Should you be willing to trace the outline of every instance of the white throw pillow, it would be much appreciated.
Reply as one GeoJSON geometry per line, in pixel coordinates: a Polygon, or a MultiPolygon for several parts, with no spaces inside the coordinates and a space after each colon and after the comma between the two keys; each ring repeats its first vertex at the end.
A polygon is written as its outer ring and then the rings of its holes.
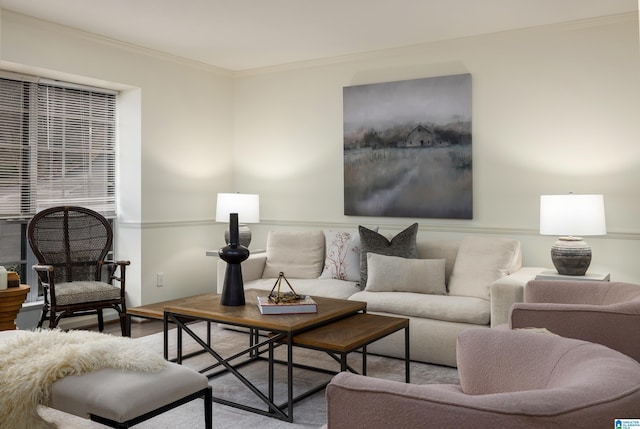
{"type": "Polygon", "coordinates": [[[450,295],[477,297],[490,300],[490,287],[493,282],[519,269],[521,265],[521,253],[520,242],[514,239],[497,237],[469,236],[463,239],[460,245],[448,286],[450,295]]]}
{"type": "Polygon", "coordinates": [[[324,259],[324,252],[325,248],[324,235],[322,231],[269,231],[266,248],[267,258],[262,278],[277,278],[282,271],[287,278],[318,278],[322,270],[324,259]]]}
{"type": "Polygon", "coordinates": [[[401,257],[383,255],[372,253],[367,254],[368,275],[365,290],[372,292],[409,292],[431,294],[446,295],[445,274],[445,259],[409,259],[401,257]]]}
{"type": "Polygon", "coordinates": [[[357,282],[360,280],[360,237],[358,232],[324,230],[325,242],[325,258],[323,271],[320,278],[325,279],[336,279],[357,282]]]}

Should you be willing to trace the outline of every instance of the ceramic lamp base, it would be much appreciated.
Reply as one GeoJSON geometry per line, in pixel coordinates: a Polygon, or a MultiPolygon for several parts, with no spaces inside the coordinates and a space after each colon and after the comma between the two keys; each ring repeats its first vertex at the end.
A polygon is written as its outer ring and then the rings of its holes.
{"type": "Polygon", "coordinates": [[[580,237],[561,237],[554,244],[551,249],[551,258],[553,263],[559,274],[573,276],[584,276],[591,262],[592,254],[590,246],[580,237]]]}

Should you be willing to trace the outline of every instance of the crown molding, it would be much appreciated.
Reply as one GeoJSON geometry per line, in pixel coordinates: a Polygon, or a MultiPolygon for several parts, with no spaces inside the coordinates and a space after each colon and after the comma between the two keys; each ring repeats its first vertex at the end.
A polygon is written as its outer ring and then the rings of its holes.
{"type": "Polygon", "coordinates": [[[224,77],[233,78],[233,72],[229,70],[213,65],[167,53],[99,35],[72,27],[59,24],[4,9],[0,9],[2,19],[9,19],[18,23],[38,22],[38,25],[45,27],[50,31],[60,34],[80,38],[84,40],[109,46],[152,58],[195,68],[224,77]]]}
{"type": "Polygon", "coordinates": [[[250,69],[233,71],[233,77],[245,77],[308,68],[328,66],[352,62],[363,61],[382,58],[387,58],[417,54],[439,43],[446,43],[486,37],[511,37],[517,33],[528,33],[574,30],[595,27],[639,20],[638,12],[623,13],[579,20],[512,29],[446,39],[438,39],[416,44],[388,48],[316,59],[306,60],[250,69]]]}

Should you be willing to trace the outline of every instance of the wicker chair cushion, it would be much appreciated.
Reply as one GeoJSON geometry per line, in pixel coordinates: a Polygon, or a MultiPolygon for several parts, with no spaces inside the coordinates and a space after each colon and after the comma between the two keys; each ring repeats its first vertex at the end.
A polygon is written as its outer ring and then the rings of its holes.
{"type": "Polygon", "coordinates": [[[75,281],[73,282],[56,283],[55,288],[55,292],[57,305],[69,305],[79,303],[120,299],[120,288],[105,282],[93,281],[75,281]]]}

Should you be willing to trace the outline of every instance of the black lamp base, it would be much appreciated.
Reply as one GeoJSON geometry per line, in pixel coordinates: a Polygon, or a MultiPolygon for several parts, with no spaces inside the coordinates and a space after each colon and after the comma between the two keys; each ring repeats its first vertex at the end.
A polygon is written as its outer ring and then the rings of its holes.
{"type": "MultiPolygon", "coordinates": [[[[251,242],[252,236],[250,229],[244,224],[238,224],[239,236],[239,244],[243,246],[248,248],[251,242]]],[[[228,244],[230,243],[230,229],[226,229],[224,237],[225,237],[225,243],[228,244]]]]}
{"type": "Polygon", "coordinates": [[[553,263],[559,274],[571,276],[584,276],[589,268],[592,257],[591,247],[579,237],[560,237],[556,243],[551,247],[551,258],[553,263]]]}
{"type": "Polygon", "coordinates": [[[219,250],[219,257],[227,263],[227,265],[220,304],[227,306],[240,306],[245,305],[244,287],[242,278],[241,263],[249,257],[250,253],[249,249],[239,243],[238,215],[235,212],[230,215],[230,243],[219,250]]]}
{"type": "Polygon", "coordinates": [[[245,302],[244,289],[241,268],[240,264],[227,263],[223,288],[221,296],[221,304],[227,306],[241,306],[246,304],[245,302]]]}

